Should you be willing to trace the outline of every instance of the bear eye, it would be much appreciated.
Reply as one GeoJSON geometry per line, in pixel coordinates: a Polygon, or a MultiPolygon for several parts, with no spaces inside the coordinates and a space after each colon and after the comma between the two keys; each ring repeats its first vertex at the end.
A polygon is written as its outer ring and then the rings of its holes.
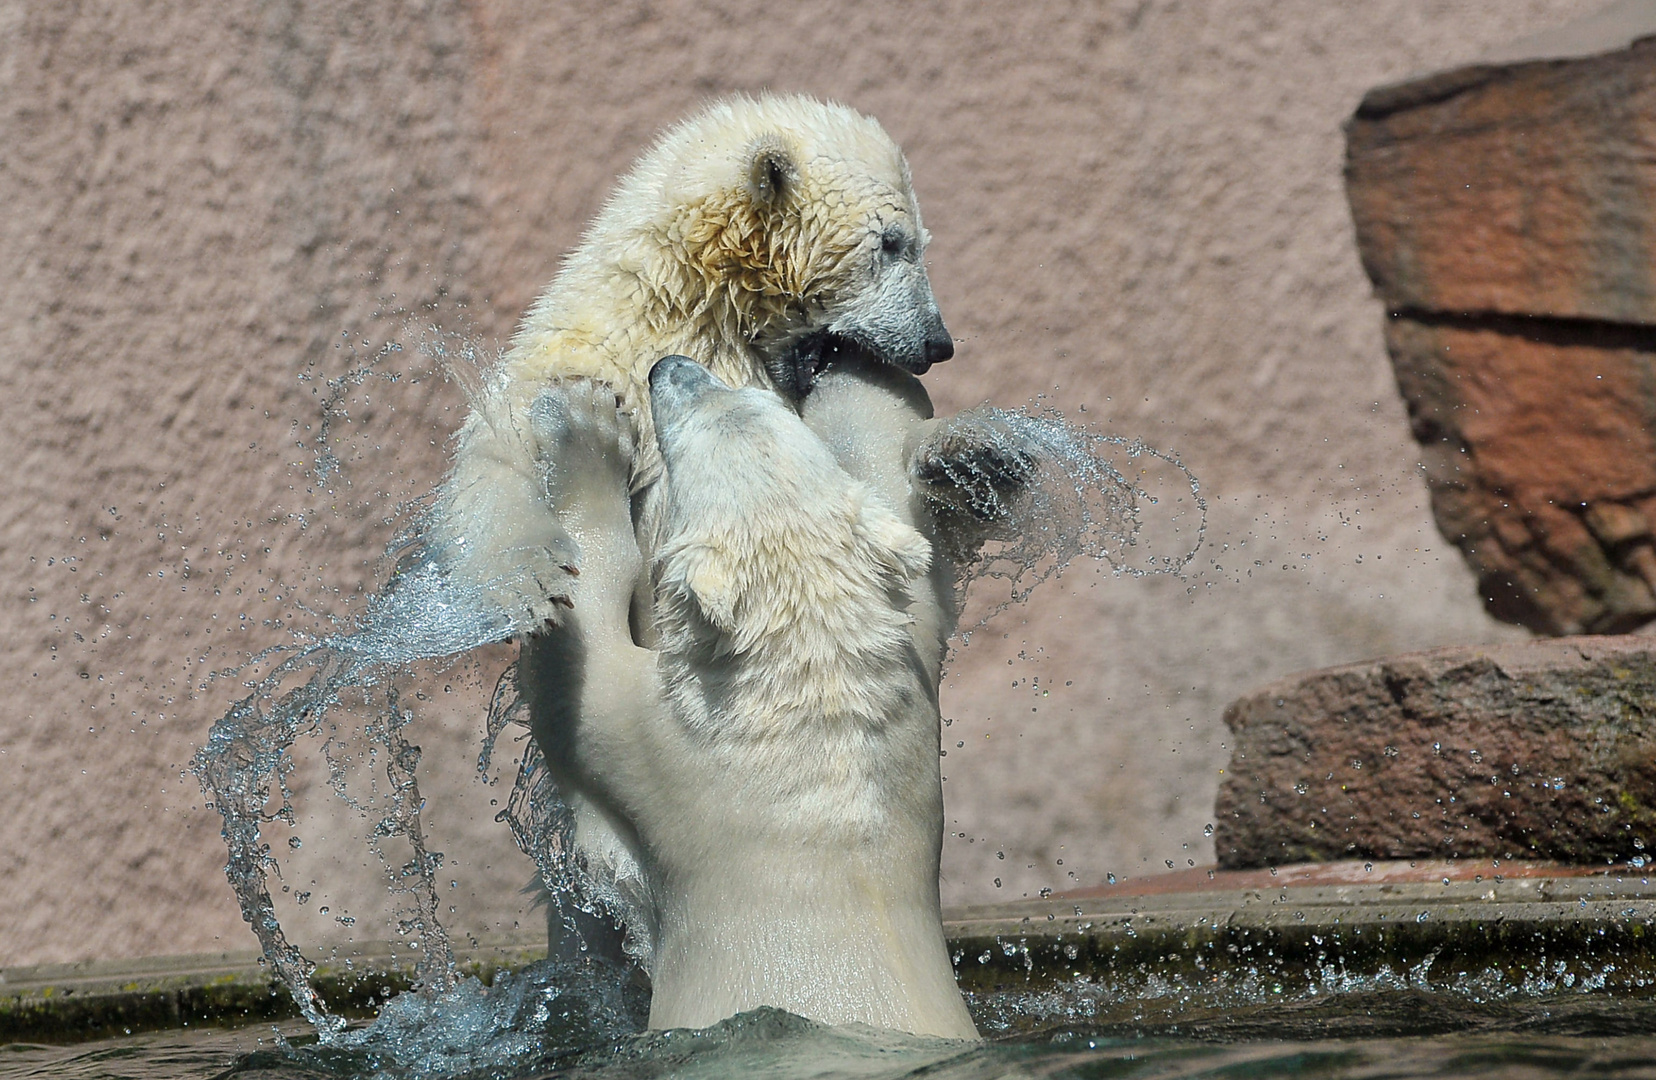
{"type": "Polygon", "coordinates": [[[881,249],[884,254],[892,256],[897,256],[903,253],[907,245],[907,237],[901,228],[892,227],[884,231],[881,237],[881,249]]]}

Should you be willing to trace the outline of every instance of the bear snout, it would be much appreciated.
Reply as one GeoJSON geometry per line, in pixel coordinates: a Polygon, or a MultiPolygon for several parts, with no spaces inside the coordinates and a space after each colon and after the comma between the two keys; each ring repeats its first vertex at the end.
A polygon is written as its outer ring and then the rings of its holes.
{"type": "Polygon", "coordinates": [[[945,327],[940,323],[927,335],[924,345],[924,359],[928,365],[949,360],[954,356],[954,344],[951,336],[945,327]]]}
{"type": "Polygon", "coordinates": [[[689,357],[675,354],[659,359],[649,373],[650,392],[653,400],[665,395],[680,397],[689,395],[710,388],[724,385],[704,367],[689,357]]]}

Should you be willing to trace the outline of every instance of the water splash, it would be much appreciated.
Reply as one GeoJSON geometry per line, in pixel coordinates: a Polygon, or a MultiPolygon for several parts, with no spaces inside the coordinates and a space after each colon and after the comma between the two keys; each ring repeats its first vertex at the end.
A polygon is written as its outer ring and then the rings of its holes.
{"type": "Polygon", "coordinates": [[[1182,575],[1195,558],[1206,536],[1208,510],[1198,479],[1178,457],[1135,439],[1101,433],[1075,424],[1040,399],[1020,410],[984,406],[945,422],[981,450],[936,462],[964,501],[962,508],[977,520],[995,523],[989,539],[979,550],[953,551],[962,594],[973,583],[993,578],[1005,583],[1006,595],[983,621],[1009,606],[1025,602],[1038,587],[1086,557],[1122,576],[1182,575]]]}
{"type": "Polygon", "coordinates": [[[542,961],[513,972],[501,972],[489,986],[474,977],[459,978],[447,986],[400,994],[383,1005],[371,1025],[340,1033],[313,1046],[286,1045],[267,1062],[285,1073],[298,1066],[366,1080],[409,1080],[491,1074],[529,1062],[552,1069],[584,1053],[609,1049],[619,1037],[642,1030],[648,1014],[648,991],[629,977],[629,973],[601,959],[583,958],[577,961],[542,961]]]}
{"type": "MultiPolygon", "coordinates": [[[[484,646],[509,640],[529,628],[490,599],[499,582],[470,585],[450,574],[444,547],[430,538],[434,492],[397,505],[390,519],[408,523],[391,539],[380,565],[391,567],[385,586],[368,597],[360,615],[346,622],[317,615],[326,630],[265,650],[213,682],[268,668],[268,673],[245,683],[250,691],[215,723],[191,765],[210,806],[221,815],[227,852],[226,874],[267,960],[325,1046],[403,1045],[397,1026],[420,1012],[431,1040],[479,1037],[484,1012],[506,1010],[500,1023],[510,1025],[516,1000],[459,977],[440,911],[437,876],[445,856],[429,848],[421,822],[423,802],[417,777],[420,751],[403,734],[414,717],[399,696],[398,683],[424,661],[448,665],[484,646]],[[385,870],[395,902],[396,930],[415,957],[414,988],[364,1036],[346,1032],[344,1019],[330,1013],[310,982],[316,966],[287,936],[277,915],[270,882],[282,869],[262,832],[276,822],[292,830],[297,820],[290,780],[299,761],[294,751],[303,739],[320,740],[332,792],[369,822],[367,844],[385,870]],[[395,838],[410,855],[393,859],[385,845],[395,838]],[[444,1036],[433,1018],[459,1025],[444,1036]]],[[[558,916],[579,941],[573,913],[605,911],[572,855],[572,818],[534,744],[528,741],[508,803],[497,817],[509,825],[520,848],[534,858],[558,916]]],[[[295,424],[296,442],[312,459],[306,471],[319,484],[346,487],[345,462],[364,447],[345,453],[341,444],[357,438],[352,422],[369,411],[369,384],[402,381],[391,366],[405,351],[395,340],[376,347],[346,337],[350,351],[369,358],[332,379],[310,370],[302,380],[315,383],[321,418],[312,425],[295,424]]],[[[420,351],[472,394],[486,369],[476,340],[432,327],[414,330],[420,351]]],[[[487,784],[494,744],[510,722],[524,722],[512,668],[497,686],[478,770],[487,784]]],[[[559,969],[570,986],[586,987],[594,1003],[625,981],[594,958],[582,957],[578,965],[559,969]]],[[[313,524],[314,512],[292,515],[301,531],[313,524]]]]}
{"type": "MultiPolygon", "coordinates": [[[[398,696],[397,682],[420,662],[445,663],[526,630],[489,598],[500,581],[471,588],[448,573],[445,552],[427,527],[436,499],[430,493],[398,506],[392,518],[411,522],[387,547],[388,581],[347,624],[323,618],[324,630],[257,654],[242,670],[269,668],[214,726],[192,765],[211,806],[223,817],[229,880],[267,958],[326,1047],[405,1046],[417,1059],[434,1061],[484,1032],[511,1030],[527,989],[493,992],[458,976],[440,912],[436,880],[444,855],[429,849],[421,823],[418,750],[403,734],[413,716],[398,696]],[[315,966],[283,933],[269,882],[281,869],[262,833],[271,824],[296,825],[291,778],[300,739],[320,739],[333,792],[371,823],[369,845],[385,868],[400,906],[398,930],[416,955],[415,991],[360,1037],[327,1010],[310,983],[315,966]],[[348,783],[349,745],[364,741],[371,791],[362,797],[348,783]],[[339,717],[360,707],[371,717],[353,728],[339,717]],[[394,838],[410,855],[393,859],[384,844],[394,838]],[[430,1045],[402,1035],[417,1029],[430,1045]]],[[[1028,467],[1019,493],[1002,497],[996,485],[962,475],[959,486],[975,501],[972,512],[1008,527],[964,565],[961,584],[990,577],[1008,582],[1012,604],[1084,555],[1125,574],[1179,573],[1190,561],[1207,525],[1199,484],[1177,459],[1138,442],[1082,430],[1040,404],[1022,411],[981,409],[962,419],[979,427],[981,440],[1028,467]],[[1148,512],[1165,501],[1169,514],[1148,512]]],[[[587,874],[573,845],[573,819],[536,744],[526,739],[507,805],[498,815],[536,865],[557,919],[579,940],[578,915],[625,925],[634,957],[648,954],[647,919],[635,917],[623,892],[587,874]]],[[[332,379],[313,374],[323,414],[298,443],[314,458],[307,473],[319,484],[342,486],[355,402],[367,403],[370,380],[400,381],[389,365],[405,352],[396,341],[371,349],[369,360],[332,379]]],[[[433,329],[420,331],[420,350],[471,392],[481,385],[484,370],[475,341],[433,329]]],[[[526,719],[513,668],[498,681],[477,769],[488,784],[499,737],[526,719]]],[[[594,1003],[625,980],[593,956],[580,955],[557,977],[607,986],[594,1003]]],[[[297,514],[294,521],[304,530],[312,514],[297,514]]]]}
{"type": "Polygon", "coordinates": [[[212,808],[221,815],[228,853],[227,876],[270,964],[294,995],[302,1014],[328,1039],[344,1026],[329,1014],[308,981],[315,967],[286,937],[277,918],[267,881],[279,868],[260,832],[270,822],[296,823],[288,778],[295,766],[292,749],[301,738],[323,736],[333,790],[361,813],[376,805],[353,797],[346,786],[342,760],[333,753],[339,735],[322,725],[329,711],[343,704],[342,693],[382,690],[380,703],[364,698],[378,713],[362,732],[383,756],[388,785],[370,846],[384,863],[383,840],[402,836],[413,850],[413,859],[393,872],[393,888],[412,900],[411,930],[425,942],[415,977],[420,984],[443,988],[452,983],[452,955],[438,918],[435,874],[443,862],[440,853],[427,851],[419,819],[422,805],[416,775],[418,752],[401,734],[412,716],[399,702],[392,679],[416,660],[449,658],[512,635],[511,618],[445,574],[441,562],[415,539],[408,545],[412,556],[371,603],[352,631],[266,651],[253,660],[254,664],[287,655],[214,725],[191,766],[212,808]]]}
{"type": "MultiPolygon", "coordinates": [[[[508,825],[520,850],[534,859],[549,912],[549,927],[560,927],[577,950],[584,953],[590,944],[581,925],[621,930],[623,951],[641,966],[647,968],[654,944],[649,932],[652,923],[646,912],[639,910],[633,898],[612,881],[590,872],[574,843],[575,813],[562,799],[550,769],[537,744],[526,737],[507,804],[495,818],[508,825]]],[[[526,704],[518,688],[515,662],[500,677],[491,702],[485,738],[476,769],[485,782],[493,783],[489,773],[498,739],[511,723],[527,728],[526,704]]]]}
{"type": "MultiPolygon", "coordinates": [[[[309,982],[316,966],[289,941],[276,914],[269,881],[281,868],[261,833],[270,824],[297,825],[290,779],[296,766],[295,747],[304,738],[320,739],[331,790],[371,823],[367,844],[388,873],[400,933],[416,955],[415,984],[430,993],[447,993],[456,983],[452,951],[440,920],[436,876],[444,861],[442,853],[429,850],[420,819],[423,803],[417,777],[419,751],[403,734],[413,715],[400,701],[396,683],[422,660],[448,664],[480,647],[510,638],[522,628],[489,599],[487,587],[470,586],[449,574],[442,547],[429,539],[432,493],[396,506],[390,519],[408,523],[389,542],[382,563],[392,568],[385,586],[367,598],[362,614],[346,623],[322,615],[323,633],[292,631],[293,641],[264,650],[213,682],[268,668],[268,673],[245,683],[250,691],[215,723],[191,764],[209,805],[221,815],[227,852],[226,875],[270,965],[325,1043],[344,1029],[344,1020],[330,1014],[309,982]],[[367,743],[361,762],[368,767],[369,792],[359,797],[348,784],[349,748],[359,740],[367,743]],[[360,707],[370,716],[356,728],[331,718],[360,707]],[[395,837],[409,849],[408,860],[392,859],[384,845],[395,837]]],[[[392,366],[404,352],[401,342],[356,343],[348,333],[342,343],[352,355],[369,357],[333,379],[308,370],[300,381],[316,383],[321,417],[314,425],[294,424],[296,444],[313,457],[307,472],[319,484],[345,485],[341,444],[352,437],[352,407],[370,411],[369,381],[397,384],[403,375],[392,366]]],[[[462,369],[478,360],[475,342],[454,350],[449,336],[434,328],[416,332],[421,351],[465,386],[478,381],[462,369]]],[[[315,512],[295,512],[292,520],[301,531],[311,526],[315,512]]]]}
{"type": "Polygon", "coordinates": [[[1294,1034],[1284,1019],[1297,1012],[1312,1026],[1327,1029],[1335,1017],[1360,1014],[1371,1029],[1393,1027],[1401,1031],[1451,1030],[1481,1026],[1504,1017],[1547,1014],[1552,1010],[1592,1011],[1610,1002],[1648,1001],[1655,987],[1636,972],[1623,972],[1616,963],[1581,957],[1549,960],[1546,955],[1516,956],[1511,964],[1437,969],[1441,948],[1413,962],[1385,962],[1359,971],[1324,953],[1306,956],[1288,949],[1255,963],[1230,964],[1224,958],[1191,966],[1171,961],[1165,964],[1110,965],[1026,986],[966,991],[967,1002],[985,1036],[1000,1037],[1054,1028],[1107,1030],[1128,1025],[1141,1032],[1164,1028],[1188,1033],[1208,1030],[1240,1037],[1249,1014],[1270,1017],[1261,1027],[1284,1038],[1294,1034]]]}

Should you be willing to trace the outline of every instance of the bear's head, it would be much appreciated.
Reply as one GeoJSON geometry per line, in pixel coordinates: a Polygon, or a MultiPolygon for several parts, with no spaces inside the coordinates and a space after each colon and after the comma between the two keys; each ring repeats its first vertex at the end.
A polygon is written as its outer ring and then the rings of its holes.
{"type": "Polygon", "coordinates": [[[903,657],[906,644],[908,585],[930,565],[930,544],[841,468],[828,449],[777,396],[758,388],[731,389],[692,360],[675,355],[659,362],[650,373],[652,416],[665,467],[668,505],[657,560],[657,613],[665,649],[696,652],[703,658],[769,652],[779,663],[817,671],[850,670],[844,660],[850,654],[903,657]]]}
{"type": "Polygon", "coordinates": [[[604,242],[622,249],[622,271],[637,276],[637,299],[663,323],[688,317],[729,347],[740,348],[776,388],[797,400],[808,393],[816,375],[838,354],[851,349],[916,374],[953,355],[953,344],[936,304],[923,260],[927,239],[903,154],[876,121],[847,108],[795,95],[724,99],[667,132],[624,181],[604,216],[623,228],[604,242]]]}

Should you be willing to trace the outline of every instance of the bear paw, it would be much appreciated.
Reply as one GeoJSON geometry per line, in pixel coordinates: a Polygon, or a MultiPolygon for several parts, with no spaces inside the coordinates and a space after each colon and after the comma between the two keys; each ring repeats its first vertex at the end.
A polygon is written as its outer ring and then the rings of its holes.
{"type": "MultiPolygon", "coordinates": [[[[587,379],[565,379],[549,386],[539,394],[531,410],[531,422],[539,448],[545,497],[562,531],[571,539],[579,558],[558,568],[574,578],[570,599],[552,599],[556,606],[625,610],[642,571],[642,560],[635,537],[630,490],[635,448],[631,418],[621,410],[616,393],[605,383],[587,379]]],[[[557,626],[557,610],[547,622],[557,626]]]]}
{"type": "Polygon", "coordinates": [[[480,529],[471,536],[444,538],[437,548],[444,560],[456,603],[491,609],[505,615],[513,629],[507,638],[561,624],[562,613],[574,607],[574,584],[580,573],[581,551],[574,539],[566,535],[543,509],[541,516],[520,515],[509,534],[490,537],[495,543],[487,544],[480,529]]]}
{"type": "Polygon", "coordinates": [[[574,608],[575,581],[580,575],[581,552],[573,538],[561,537],[530,549],[518,549],[510,554],[519,567],[519,575],[510,590],[496,589],[497,598],[520,608],[524,612],[519,624],[529,632],[560,625],[563,612],[574,608]]]}
{"type": "Polygon", "coordinates": [[[986,524],[1007,524],[1017,504],[1038,470],[1037,458],[1028,450],[1015,444],[1009,436],[990,425],[958,422],[947,425],[937,436],[918,447],[911,462],[912,476],[933,503],[986,524]]]}
{"type": "Polygon", "coordinates": [[[635,453],[632,424],[614,390],[606,383],[593,379],[573,378],[560,380],[543,390],[532,405],[530,420],[541,452],[548,500],[560,513],[575,512],[584,520],[600,509],[611,512],[622,509],[630,516],[628,492],[635,453]]]}

